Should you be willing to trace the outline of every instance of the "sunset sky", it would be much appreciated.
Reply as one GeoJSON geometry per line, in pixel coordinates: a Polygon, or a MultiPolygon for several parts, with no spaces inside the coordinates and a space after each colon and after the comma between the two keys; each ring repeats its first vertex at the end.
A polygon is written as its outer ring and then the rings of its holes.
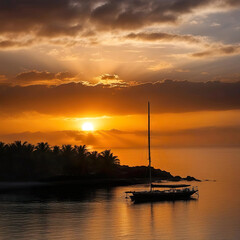
{"type": "Polygon", "coordinates": [[[0,0],[0,141],[9,142],[17,140],[24,140],[34,143],[46,141],[52,144],[85,144],[94,149],[114,148],[119,149],[135,149],[146,148],[147,142],[146,134],[147,126],[147,101],[151,101],[152,137],[152,148],[187,147],[240,147],[240,0],[234,0],[87,0],[0,0]],[[85,122],[92,124],[93,130],[81,129],[85,122]]]}

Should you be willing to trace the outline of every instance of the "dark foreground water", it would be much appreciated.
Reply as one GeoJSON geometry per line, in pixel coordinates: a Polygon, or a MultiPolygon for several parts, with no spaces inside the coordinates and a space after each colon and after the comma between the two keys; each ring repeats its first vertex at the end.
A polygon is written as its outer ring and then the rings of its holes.
{"type": "MultiPolygon", "coordinates": [[[[139,186],[117,187],[109,189],[100,189],[89,191],[79,189],[79,194],[66,194],[59,192],[56,194],[52,193],[46,194],[8,194],[0,195],[0,239],[32,239],[36,240],[41,239],[107,239],[122,239],[126,240],[135,239],[167,239],[222,240],[236,240],[240,239],[240,199],[239,176],[229,174],[232,178],[228,177],[227,179],[221,178],[214,182],[192,183],[199,185],[200,195],[198,200],[170,202],[162,202],[138,204],[132,204],[129,199],[125,199],[125,190],[144,189],[146,186],[139,186]]],[[[224,167],[226,163],[237,168],[236,157],[234,161],[227,158],[224,167]]],[[[236,173],[236,168],[232,171],[236,173]]],[[[219,168],[222,166],[215,166],[219,168]]]]}

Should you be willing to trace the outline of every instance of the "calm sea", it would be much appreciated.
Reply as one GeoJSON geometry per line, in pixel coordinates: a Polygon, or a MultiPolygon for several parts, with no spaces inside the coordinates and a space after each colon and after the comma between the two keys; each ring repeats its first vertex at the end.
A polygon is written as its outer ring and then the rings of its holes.
{"type": "MultiPolygon", "coordinates": [[[[162,150],[154,149],[153,154],[153,165],[170,171],[174,174],[184,175],[191,175],[203,179],[217,180],[192,184],[199,186],[200,194],[199,199],[190,201],[164,202],[137,204],[132,204],[129,199],[125,199],[125,190],[144,189],[144,185],[111,188],[88,191],[79,190],[79,195],[53,194],[44,195],[36,194],[32,195],[26,194],[0,194],[0,239],[32,239],[36,240],[57,239],[112,239],[116,240],[145,239],[168,239],[173,240],[177,239],[212,240],[240,240],[240,234],[240,149],[168,149],[162,150]]],[[[138,150],[116,150],[119,156],[127,163],[131,160],[133,164],[137,157],[144,165],[145,153],[138,150]]]]}

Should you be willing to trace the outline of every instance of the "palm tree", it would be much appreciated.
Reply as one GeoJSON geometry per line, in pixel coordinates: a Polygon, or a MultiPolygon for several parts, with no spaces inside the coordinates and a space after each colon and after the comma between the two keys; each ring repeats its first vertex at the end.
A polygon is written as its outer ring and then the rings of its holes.
{"type": "Polygon", "coordinates": [[[52,151],[55,156],[58,156],[59,155],[61,151],[59,145],[58,147],[57,145],[53,147],[52,151]]]}
{"type": "Polygon", "coordinates": [[[40,142],[35,146],[26,142],[16,141],[14,143],[6,144],[0,141],[0,178],[11,180],[33,180],[46,178],[61,175],[80,177],[87,177],[97,174],[104,177],[109,176],[114,176],[115,172],[114,167],[115,166],[120,164],[118,157],[113,155],[112,150],[106,150],[99,154],[96,150],[90,153],[87,149],[86,145],[75,146],[69,145],[55,146],[52,149],[47,142],[40,142]]]}
{"type": "Polygon", "coordinates": [[[28,156],[29,157],[32,153],[34,149],[34,145],[30,144],[29,145],[26,141],[22,143],[21,141],[14,141],[16,142],[9,144],[11,145],[8,145],[9,154],[12,155],[16,155],[16,157],[20,158],[24,158],[28,156]]]}
{"type": "Polygon", "coordinates": [[[7,150],[8,150],[8,145],[4,144],[6,143],[0,142],[0,173],[1,177],[5,175],[6,174],[8,174],[6,170],[6,166],[9,166],[9,158],[7,150]]]}
{"type": "Polygon", "coordinates": [[[35,174],[39,176],[39,178],[48,177],[54,172],[55,168],[52,155],[51,149],[48,143],[46,142],[39,142],[35,148],[34,155],[34,166],[35,174]]]}
{"type": "Polygon", "coordinates": [[[27,179],[31,177],[34,173],[33,168],[33,153],[34,147],[32,144],[28,144],[26,141],[22,143],[21,141],[16,141],[8,146],[8,155],[9,153],[8,159],[8,163],[6,166],[9,172],[10,177],[17,179],[27,179]]]}
{"type": "Polygon", "coordinates": [[[81,158],[85,158],[89,153],[87,149],[86,145],[78,145],[80,146],[75,145],[74,148],[75,151],[77,155],[77,157],[81,158]]]}
{"type": "Polygon", "coordinates": [[[89,173],[91,174],[95,174],[99,172],[100,168],[99,166],[100,162],[98,161],[99,159],[99,153],[96,151],[92,151],[94,152],[90,152],[88,155],[89,169],[89,173]]]}
{"type": "Polygon", "coordinates": [[[23,152],[23,151],[27,145],[27,142],[26,141],[22,143],[21,141],[16,141],[13,143],[11,143],[9,147],[11,152],[14,153],[18,153],[23,152]]]}
{"type": "Polygon", "coordinates": [[[61,152],[62,160],[63,174],[68,175],[74,175],[75,168],[74,166],[75,154],[74,147],[73,149],[72,145],[62,145],[61,152]]]}
{"type": "Polygon", "coordinates": [[[5,153],[7,146],[5,143],[1,142],[0,143],[0,153],[1,155],[5,153]]]}
{"type": "Polygon", "coordinates": [[[22,143],[21,141],[15,141],[15,142],[10,144],[9,147],[10,152],[13,153],[32,153],[34,149],[34,145],[30,144],[29,145],[26,141],[22,143]]]}
{"type": "Polygon", "coordinates": [[[88,175],[90,168],[89,164],[90,166],[88,159],[89,161],[88,155],[89,157],[89,153],[87,149],[86,145],[82,145],[76,146],[75,144],[74,148],[76,156],[75,166],[76,168],[76,174],[79,175],[79,174],[83,176],[84,175],[88,175]]]}
{"type": "Polygon", "coordinates": [[[100,169],[101,175],[102,173],[105,178],[106,176],[110,177],[114,175],[114,171],[113,170],[116,165],[119,164],[119,160],[118,157],[113,155],[113,153],[111,153],[111,150],[106,150],[102,152],[101,151],[99,159],[100,163],[100,169]]]}
{"type": "Polygon", "coordinates": [[[63,172],[64,165],[63,161],[62,154],[61,150],[59,146],[55,145],[52,149],[52,151],[50,153],[50,159],[52,160],[48,162],[51,162],[53,175],[57,176],[62,175],[64,171],[63,172]]]}
{"type": "Polygon", "coordinates": [[[35,148],[37,152],[46,153],[46,152],[50,152],[50,147],[48,143],[46,142],[39,142],[35,148]]]}
{"type": "Polygon", "coordinates": [[[27,144],[24,146],[24,150],[29,153],[32,153],[35,147],[35,146],[31,144],[27,144]]]}
{"type": "Polygon", "coordinates": [[[97,161],[99,154],[97,151],[94,151],[89,153],[89,157],[95,161],[97,161]]]}
{"type": "Polygon", "coordinates": [[[63,155],[67,156],[73,154],[74,150],[73,152],[73,148],[72,145],[62,145],[61,151],[63,155]]]}
{"type": "Polygon", "coordinates": [[[114,156],[112,152],[111,154],[111,150],[106,150],[102,152],[101,151],[101,156],[105,161],[108,165],[119,165],[120,163],[120,161],[117,156],[114,156]]]}

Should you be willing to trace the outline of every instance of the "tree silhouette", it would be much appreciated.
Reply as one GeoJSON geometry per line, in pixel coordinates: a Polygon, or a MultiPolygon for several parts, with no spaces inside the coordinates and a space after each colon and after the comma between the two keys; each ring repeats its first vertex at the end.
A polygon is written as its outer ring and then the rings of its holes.
{"type": "Polygon", "coordinates": [[[86,145],[83,145],[77,146],[75,144],[74,149],[76,156],[75,167],[76,165],[76,171],[81,171],[76,173],[76,174],[87,175],[89,174],[89,153],[87,149],[86,145]]]}
{"type": "Polygon", "coordinates": [[[3,153],[5,151],[6,145],[5,143],[1,142],[0,143],[0,153],[3,153]]]}
{"type": "Polygon", "coordinates": [[[99,154],[97,151],[89,152],[86,145],[75,146],[69,145],[55,146],[51,147],[47,142],[40,142],[35,146],[26,142],[16,141],[12,143],[6,144],[0,141],[0,180],[40,180],[59,176],[90,177],[102,176],[107,177],[112,176],[111,171],[120,164],[118,157],[113,155],[113,153],[109,150],[104,151],[99,154]]]}
{"type": "Polygon", "coordinates": [[[106,175],[113,175],[110,173],[113,173],[113,168],[117,165],[119,165],[119,161],[118,157],[113,155],[113,153],[111,153],[111,150],[106,150],[102,152],[101,152],[99,157],[101,162],[100,166],[101,168],[100,172],[104,173],[106,175]]]}
{"type": "Polygon", "coordinates": [[[50,151],[51,150],[49,145],[46,141],[45,143],[43,142],[39,142],[41,143],[37,143],[37,146],[35,148],[37,152],[45,153],[50,151]]]}
{"type": "MultiPolygon", "coordinates": [[[[146,176],[147,168],[143,166],[137,167],[120,166],[120,162],[117,156],[114,155],[110,150],[106,150],[99,153],[96,151],[89,152],[85,145],[75,146],[69,145],[55,146],[51,147],[48,143],[40,142],[35,146],[26,142],[16,141],[6,145],[4,142],[0,142],[0,181],[36,181],[43,180],[45,181],[57,179],[69,180],[78,179],[89,179],[93,178],[97,179],[102,178],[104,179],[109,178],[140,178],[146,176]]],[[[158,169],[153,170],[153,176],[160,176],[163,180],[174,177],[169,173],[158,169]]]]}
{"type": "Polygon", "coordinates": [[[102,152],[101,151],[101,155],[104,160],[105,160],[106,164],[111,165],[117,164],[118,166],[120,163],[118,157],[113,155],[114,154],[110,151],[112,150],[106,150],[102,152]]]}
{"type": "Polygon", "coordinates": [[[21,154],[19,153],[25,154],[33,152],[34,148],[34,145],[30,144],[29,145],[26,141],[22,143],[21,141],[15,141],[15,142],[9,145],[10,151],[13,153],[21,154]]]}
{"type": "Polygon", "coordinates": [[[100,170],[100,166],[99,153],[96,151],[92,151],[94,152],[90,152],[88,156],[89,168],[89,174],[99,174],[100,170]]]}

